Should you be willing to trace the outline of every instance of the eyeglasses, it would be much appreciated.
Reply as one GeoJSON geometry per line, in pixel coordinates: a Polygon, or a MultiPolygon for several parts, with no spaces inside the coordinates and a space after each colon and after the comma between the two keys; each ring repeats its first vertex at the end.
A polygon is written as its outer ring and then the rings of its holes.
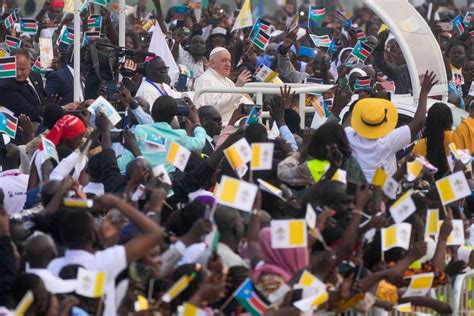
{"type": "Polygon", "coordinates": [[[157,70],[162,71],[168,71],[169,69],[169,67],[165,66],[161,66],[163,67],[157,67],[157,70]]]}

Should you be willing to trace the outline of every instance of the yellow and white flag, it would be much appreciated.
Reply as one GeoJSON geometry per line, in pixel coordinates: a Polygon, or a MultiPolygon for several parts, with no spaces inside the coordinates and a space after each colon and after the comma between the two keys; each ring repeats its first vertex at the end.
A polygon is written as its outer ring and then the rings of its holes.
{"type": "Polygon", "coordinates": [[[346,171],[341,169],[337,169],[333,176],[331,180],[338,181],[342,183],[347,184],[347,173],[346,171]]]}
{"type": "Polygon", "coordinates": [[[178,316],[205,316],[207,315],[205,311],[193,305],[188,303],[183,303],[185,304],[179,307],[178,308],[178,316]]]}
{"type": "Polygon", "coordinates": [[[231,33],[235,30],[240,29],[247,27],[253,26],[253,20],[251,8],[251,0],[245,0],[245,1],[235,21],[231,33]]]}
{"type": "Polygon", "coordinates": [[[148,310],[149,308],[149,304],[147,299],[141,295],[139,295],[138,294],[137,299],[134,303],[134,307],[136,312],[148,310]]]}
{"type": "Polygon", "coordinates": [[[258,189],[256,185],[227,176],[223,176],[219,185],[218,185],[215,197],[216,197],[217,203],[235,208],[243,211],[250,212],[252,209],[253,205],[258,189]]]}
{"type": "Polygon", "coordinates": [[[382,188],[382,190],[386,196],[387,196],[391,199],[395,199],[396,197],[399,186],[398,182],[386,173],[381,167],[377,168],[372,181],[373,184],[382,188]]]}
{"type": "Polygon", "coordinates": [[[317,220],[317,214],[314,209],[310,203],[308,203],[306,207],[306,212],[305,219],[307,224],[310,229],[314,229],[316,228],[317,220]]]}
{"type": "Polygon", "coordinates": [[[250,146],[245,138],[241,138],[240,140],[236,142],[231,146],[224,150],[224,153],[232,168],[237,172],[240,177],[247,171],[246,165],[252,158],[252,151],[250,146]],[[245,172],[242,171],[245,170],[245,172]]]}
{"type": "Polygon", "coordinates": [[[400,247],[404,249],[408,250],[410,244],[410,240],[412,225],[408,223],[399,223],[391,226],[387,228],[381,228],[382,246],[382,251],[386,251],[391,249],[395,247],[400,247]]]}
{"type": "Polygon", "coordinates": [[[172,182],[170,177],[167,171],[165,166],[162,164],[160,164],[153,168],[153,173],[154,177],[156,177],[163,183],[170,185],[172,185],[172,182]]]}
{"type": "Polygon", "coordinates": [[[423,169],[423,165],[421,161],[418,159],[413,160],[415,161],[409,162],[407,164],[407,180],[410,182],[414,181],[416,179],[420,176],[423,169]]]}
{"type": "Polygon", "coordinates": [[[172,164],[174,166],[180,170],[184,172],[185,168],[187,164],[191,154],[190,150],[182,146],[175,142],[172,142],[168,150],[168,153],[166,158],[168,163],[172,164]]]}
{"type": "Polygon", "coordinates": [[[274,149],[274,143],[269,142],[267,143],[253,143],[251,147],[252,153],[250,168],[252,170],[271,170],[272,168],[273,157],[274,149]]]}
{"type": "Polygon", "coordinates": [[[472,157],[471,156],[467,150],[459,150],[455,144],[453,143],[452,143],[448,145],[451,153],[456,159],[461,161],[462,163],[466,165],[470,163],[472,161],[472,157]]]}
{"type": "Polygon", "coordinates": [[[271,242],[272,248],[276,249],[283,248],[298,248],[307,246],[307,229],[305,220],[271,220],[271,242]]]}
{"type": "Polygon", "coordinates": [[[405,313],[411,313],[413,311],[411,303],[406,303],[404,304],[400,304],[395,306],[395,308],[398,312],[405,313]]]}
{"type": "Polygon", "coordinates": [[[439,210],[437,209],[429,209],[427,210],[426,221],[425,232],[425,236],[432,236],[437,237],[439,233],[439,210]]]}
{"type": "Polygon", "coordinates": [[[441,179],[436,182],[436,186],[442,202],[445,205],[449,204],[471,195],[471,191],[463,171],[460,171],[441,179]]]}
{"type": "Polygon", "coordinates": [[[432,272],[430,273],[426,273],[414,275],[411,278],[410,284],[406,291],[403,295],[402,297],[423,296],[425,296],[429,291],[432,285],[434,278],[434,273],[432,272]]]}
{"type": "Polygon", "coordinates": [[[447,244],[448,246],[452,246],[457,245],[455,246],[460,246],[464,245],[465,241],[464,229],[464,225],[462,220],[452,220],[452,224],[453,228],[449,236],[448,235],[447,244]]]}
{"type": "Polygon", "coordinates": [[[276,84],[283,83],[279,77],[278,78],[278,73],[274,71],[270,68],[264,64],[260,64],[256,70],[254,76],[258,81],[268,83],[272,83],[276,84]]]}
{"type": "Polygon", "coordinates": [[[325,287],[324,283],[322,282],[312,274],[306,270],[304,270],[298,282],[292,287],[296,289],[311,287],[309,288],[317,288],[324,289],[325,287]]]}
{"type": "Polygon", "coordinates": [[[103,296],[105,292],[106,276],[106,272],[102,271],[93,271],[87,270],[83,268],[78,268],[76,293],[83,296],[91,298],[99,298],[103,296]]]}
{"type": "Polygon", "coordinates": [[[416,211],[416,207],[411,197],[413,192],[412,190],[409,190],[396,201],[390,208],[390,213],[395,222],[398,223],[402,222],[412,214],[416,211]]]}
{"type": "Polygon", "coordinates": [[[327,291],[325,287],[321,287],[323,288],[314,288],[316,292],[316,293],[309,297],[295,302],[292,304],[301,311],[303,312],[307,312],[315,309],[319,306],[327,301],[329,297],[327,291]]]}
{"type": "Polygon", "coordinates": [[[194,274],[190,275],[185,275],[183,276],[174,283],[171,287],[162,297],[162,301],[168,303],[175,299],[175,298],[187,288],[193,279],[194,278],[194,274]]]}
{"type": "Polygon", "coordinates": [[[283,191],[277,187],[261,179],[257,179],[258,185],[259,183],[259,188],[264,191],[274,195],[282,199],[283,199],[283,191]]]}
{"type": "Polygon", "coordinates": [[[13,313],[13,315],[18,316],[23,316],[27,311],[34,301],[34,296],[32,291],[30,290],[28,290],[25,294],[21,300],[18,304],[13,313]]]}

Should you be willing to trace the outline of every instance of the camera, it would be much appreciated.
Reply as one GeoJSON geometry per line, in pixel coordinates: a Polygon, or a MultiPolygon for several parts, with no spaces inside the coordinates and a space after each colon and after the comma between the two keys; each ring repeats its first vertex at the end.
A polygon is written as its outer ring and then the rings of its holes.
{"type": "Polygon", "coordinates": [[[185,98],[178,98],[180,99],[175,99],[175,100],[177,104],[177,116],[180,117],[187,117],[189,114],[189,103],[187,99],[185,98]]]}

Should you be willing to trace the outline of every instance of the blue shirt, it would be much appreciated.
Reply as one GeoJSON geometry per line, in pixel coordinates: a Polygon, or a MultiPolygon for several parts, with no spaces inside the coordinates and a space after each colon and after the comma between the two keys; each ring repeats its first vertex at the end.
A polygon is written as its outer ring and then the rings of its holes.
{"type": "MultiPolygon", "coordinates": [[[[133,133],[134,133],[139,147],[145,159],[149,161],[153,167],[164,164],[168,172],[172,172],[175,168],[170,164],[167,163],[166,158],[169,148],[172,142],[175,141],[180,145],[192,151],[199,151],[204,148],[206,139],[206,132],[201,126],[195,127],[193,136],[188,136],[184,129],[173,129],[169,123],[162,122],[151,124],[145,124],[136,126],[133,133]],[[165,149],[157,148],[146,143],[145,139],[147,135],[151,135],[163,137],[165,140],[165,149]]],[[[118,160],[118,164],[121,171],[124,172],[127,164],[135,158],[130,151],[126,151],[118,160]]]]}

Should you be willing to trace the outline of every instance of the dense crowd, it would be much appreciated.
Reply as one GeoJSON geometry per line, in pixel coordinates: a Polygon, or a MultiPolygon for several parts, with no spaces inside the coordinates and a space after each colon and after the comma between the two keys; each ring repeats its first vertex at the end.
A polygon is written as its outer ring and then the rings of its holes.
{"type": "Polygon", "coordinates": [[[443,54],[448,82],[445,96],[438,96],[431,90],[441,82],[432,69],[420,74],[419,89],[413,89],[411,73],[400,47],[387,25],[365,6],[346,11],[338,0],[299,4],[294,0],[280,1],[272,14],[255,2],[239,0],[218,4],[212,0],[170,6],[167,1],[153,0],[153,6],[142,0],[126,8],[125,47],[119,47],[119,7],[103,0],[85,0],[81,6],[81,34],[74,34],[73,1],[47,0],[38,11],[34,0],[27,0],[21,8],[17,1],[4,1],[0,29],[0,213],[0,315],[301,315],[379,310],[407,312],[421,307],[439,314],[453,314],[453,306],[428,294],[437,288],[451,285],[474,266],[472,155],[474,151],[474,2],[460,8],[451,1],[427,1],[412,13],[424,17],[441,49],[426,54],[443,54]],[[252,81],[279,88],[280,94],[264,95],[261,105],[253,93],[226,93],[237,87],[249,87],[252,81]],[[326,88],[323,92],[305,94],[305,113],[293,84],[326,88]],[[411,100],[412,116],[401,115],[395,99],[404,94],[411,100]],[[74,36],[80,36],[80,78],[74,77],[74,36]],[[80,81],[79,93],[74,94],[74,82],[80,81]]]}

